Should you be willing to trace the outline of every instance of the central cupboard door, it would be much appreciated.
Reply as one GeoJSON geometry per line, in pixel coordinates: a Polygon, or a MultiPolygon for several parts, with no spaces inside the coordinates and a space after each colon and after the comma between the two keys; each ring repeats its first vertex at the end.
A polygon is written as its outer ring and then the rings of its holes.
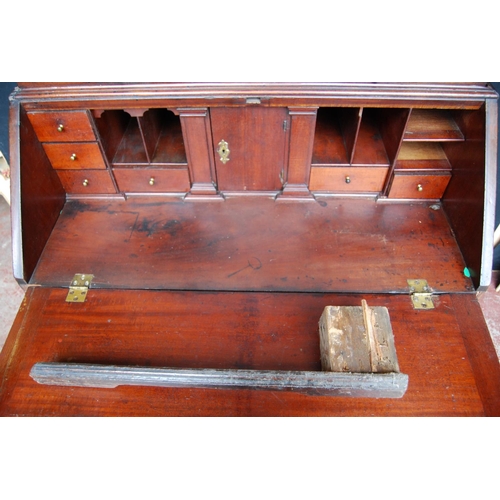
{"type": "Polygon", "coordinates": [[[210,109],[215,159],[219,191],[233,192],[250,191],[280,191],[284,185],[282,181],[285,170],[285,148],[286,144],[288,112],[286,108],[265,108],[248,106],[243,108],[214,108],[210,109]]]}

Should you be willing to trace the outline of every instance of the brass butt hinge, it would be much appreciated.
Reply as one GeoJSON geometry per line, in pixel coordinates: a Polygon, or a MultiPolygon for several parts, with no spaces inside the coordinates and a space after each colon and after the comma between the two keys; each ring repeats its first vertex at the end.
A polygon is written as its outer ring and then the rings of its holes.
{"type": "Polygon", "coordinates": [[[432,300],[432,291],[428,284],[426,280],[420,279],[408,279],[407,282],[409,286],[410,291],[410,295],[412,303],[414,309],[422,310],[429,309],[434,309],[435,307],[432,300]]]}
{"type": "Polygon", "coordinates": [[[85,302],[86,296],[94,275],[90,274],[75,274],[71,282],[68,293],[66,298],[66,302],[85,302]]]}

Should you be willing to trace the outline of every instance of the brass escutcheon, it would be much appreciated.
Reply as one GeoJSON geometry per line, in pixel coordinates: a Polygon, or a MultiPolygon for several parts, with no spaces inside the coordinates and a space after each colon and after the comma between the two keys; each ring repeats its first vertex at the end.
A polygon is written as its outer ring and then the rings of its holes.
{"type": "Polygon", "coordinates": [[[229,160],[229,155],[230,151],[228,147],[228,144],[225,140],[221,140],[218,145],[217,153],[219,154],[221,162],[224,164],[228,162],[230,159],[229,160]]]}

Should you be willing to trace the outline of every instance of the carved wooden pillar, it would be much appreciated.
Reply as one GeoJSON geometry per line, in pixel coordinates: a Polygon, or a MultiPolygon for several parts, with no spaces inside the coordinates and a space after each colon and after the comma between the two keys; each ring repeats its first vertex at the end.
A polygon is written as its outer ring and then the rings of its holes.
{"type": "Polygon", "coordinates": [[[208,108],[177,108],[174,112],[180,116],[183,136],[186,152],[191,180],[191,189],[186,198],[187,200],[206,199],[224,199],[217,193],[217,183],[213,157],[212,138],[210,120],[208,108]]]}
{"type": "Polygon", "coordinates": [[[309,107],[307,108],[289,108],[290,124],[290,140],[288,166],[286,181],[283,191],[278,199],[315,200],[308,187],[311,164],[316,121],[317,107],[309,107]]]}

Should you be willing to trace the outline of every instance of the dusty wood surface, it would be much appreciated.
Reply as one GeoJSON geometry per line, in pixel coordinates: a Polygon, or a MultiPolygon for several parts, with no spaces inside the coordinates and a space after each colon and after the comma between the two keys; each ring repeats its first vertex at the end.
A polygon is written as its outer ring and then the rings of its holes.
{"type": "Polygon", "coordinates": [[[76,272],[95,274],[94,287],[111,287],[198,290],[393,292],[409,293],[407,279],[418,277],[426,278],[435,292],[468,291],[472,284],[463,274],[464,262],[443,210],[433,210],[429,204],[378,204],[371,200],[329,200],[306,203],[277,203],[271,199],[231,199],[218,203],[200,201],[196,203],[147,199],[75,201],[67,202],[38,265],[32,282],[54,286],[66,286],[76,272]]]}

